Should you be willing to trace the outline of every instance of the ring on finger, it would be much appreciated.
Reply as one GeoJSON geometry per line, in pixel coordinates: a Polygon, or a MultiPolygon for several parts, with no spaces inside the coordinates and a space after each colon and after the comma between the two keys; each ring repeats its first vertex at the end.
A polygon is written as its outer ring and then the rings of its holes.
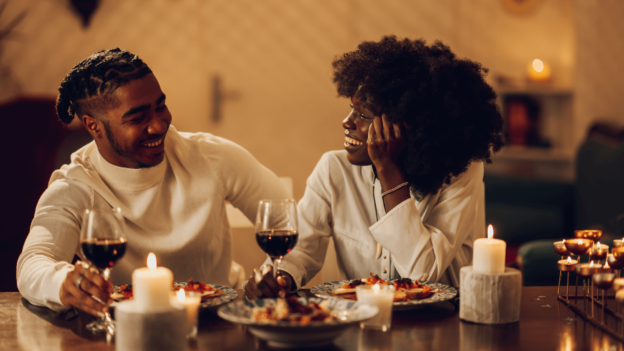
{"type": "Polygon", "coordinates": [[[75,282],[76,287],[81,290],[82,290],[81,285],[82,281],[84,280],[85,276],[84,274],[81,274],[77,279],[75,282]]]}

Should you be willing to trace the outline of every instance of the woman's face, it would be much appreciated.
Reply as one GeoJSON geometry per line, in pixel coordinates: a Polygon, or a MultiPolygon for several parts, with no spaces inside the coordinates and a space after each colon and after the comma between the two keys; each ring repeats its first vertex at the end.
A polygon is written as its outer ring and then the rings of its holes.
{"type": "Polygon", "coordinates": [[[347,152],[347,158],[350,163],[354,165],[372,165],[373,163],[368,153],[368,148],[366,142],[368,138],[368,130],[374,119],[373,112],[364,107],[358,96],[351,97],[351,105],[352,109],[349,115],[343,120],[342,125],[345,131],[345,138],[344,147],[347,152]]]}

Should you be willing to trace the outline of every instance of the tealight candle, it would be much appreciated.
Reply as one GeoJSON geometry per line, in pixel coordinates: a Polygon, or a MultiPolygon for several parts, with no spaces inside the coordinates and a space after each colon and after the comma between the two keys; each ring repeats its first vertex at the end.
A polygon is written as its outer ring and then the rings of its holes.
{"type": "Polygon", "coordinates": [[[568,257],[567,260],[559,260],[558,262],[558,266],[559,270],[568,272],[574,270],[574,266],[579,263],[577,262],[579,261],[571,259],[571,257],[568,257]]]}
{"type": "Polygon", "coordinates": [[[156,257],[153,253],[149,253],[147,260],[147,268],[139,268],[133,271],[132,277],[134,301],[140,309],[147,310],[152,310],[162,308],[167,308],[171,307],[169,295],[173,285],[173,275],[171,271],[164,267],[157,267],[156,257]]]}
{"type": "Polygon", "coordinates": [[[187,337],[195,337],[197,333],[197,320],[198,310],[201,300],[201,294],[196,292],[187,292],[181,288],[175,295],[171,296],[171,302],[176,303],[183,305],[186,311],[187,319],[187,324],[188,330],[187,337]]]}
{"type": "Polygon", "coordinates": [[[604,261],[607,257],[607,255],[609,251],[609,246],[607,245],[602,244],[598,241],[590,250],[589,255],[589,259],[591,260],[604,262],[604,261]]]}
{"type": "Polygon", "coordinates": [[[622,239],[614,239],[613,242],[613,247],[615,248],[622,247],[624,242],[624,238],[622,239]]]}
{"type": "Polygon", "coordinates": [[[376,284],[374,285],[358,285],[356,288],[356,293],[358,302],[367,304],[378,307],[379,311],[377,315],[370,319],[360,324],[361,328],[381,329],[384,332],[391,328],[392,308],[395,290],[394,285],[382,285],[376,284]]]}
{"type": "Polygon", "coordinates": [[[481,273],[490,273],[499,274],[505,272],[505,257],[506,243],[502,240],[493,238],[494,233],[492,225],[489,225],[488,230],[488,238],[482,238],[475,240],[474,244],[473,261],[473,271],[481,273]]]}

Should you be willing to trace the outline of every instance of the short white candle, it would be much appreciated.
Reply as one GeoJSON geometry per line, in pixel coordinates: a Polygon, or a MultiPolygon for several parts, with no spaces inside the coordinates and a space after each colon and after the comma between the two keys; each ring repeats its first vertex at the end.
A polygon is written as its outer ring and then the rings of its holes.
{"type": "Polygon", "coordinates": [[[360,302],[378,307],[379,311],[377,315],[370,319],[361,323],[361,327],[364,328],[379,329],[383,331],[390,330],[392,314],[392,310],[395,288],[393,285],[382,285],[376,284],[374,285],[360,285],[356,287],[356,293],[358,302],[360,302]]]}
{"type": "Polygon", "coordinates": [[[578,264],[578,261],[573,259],[570,258],[572,257],[568,257],[567,260],[559,260],[558,263],[561,264],[570,265],[574,265],[578,264]]]}
{"type": "Polygon", "coordinates": [[[492,225],[489,225],[488,230],[488,238],[482,238],[475,240],[474,244],[473,259],[473,271],[480,273],[490,273],[497,274],[505,272],[505,257],[506,243],[502,240],[493,238],[493,229],[492,225]]]}
{"type": "Polygon", "coordinates": [[[201,302],[201,295],[198,293],[188,293],[183,289],[181,287],[175,295],[171,297],[172,302],[182,304],[186,310],[187,320],[187,336],[192,337],[196,336],[197,330],[197,319],[198,309],[201,302]]]}
{"type": "Polygon", "coordinates": [[[171,307],[170,300],[170,294],[173,284],[173,274],[169,269],[162,267],[157,267],[156,259],[154,253],[149,253],[147,261],[147,268],[141,268],[134,270],[132,276],[134,301],[140,309],[147,310],[151,310],[171,307]]]}

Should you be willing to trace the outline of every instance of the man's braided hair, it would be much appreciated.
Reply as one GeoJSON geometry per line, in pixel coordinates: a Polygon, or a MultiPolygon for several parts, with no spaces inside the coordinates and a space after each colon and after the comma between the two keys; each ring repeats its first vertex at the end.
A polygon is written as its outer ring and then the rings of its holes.
{"type": "Polygon", "coordinates": [[[142,78],[153,71],[137,56],[127,51],[116,48],[115,49],[99,51],[81,62],[73,68],[60,84],[56,107],[58,116],[64,124],[70,124],[76,114],[80,116],[86,113],[102,112],[118,103],[111,94],[118,88],[133,80],[142,78]]]}
{"type": "Polygon", "coordinates": [[[378,42],[366,41],[359,44],[357,50],[346,53],[333,61],[333,80],[336,85],[339,96],[350,98],[357,94],[366,107],[379,116],[386,112],[391,122],[405,124],[407,147],[401,158],[403,168],[410,183],[411,190],[418,198],[436,192],[445,184],[450,184],[451,178],[465,172],[472,161],[485,161],[491,164],[491,151],[496,152],[503,146],[503,120],[496,102],[496,94],[483,78],[487,72],[478,62],[457,58],[449,47],[438,41],[429,47],[424,40],[398,39],[394,36],[385,36],[378,42]]]}

